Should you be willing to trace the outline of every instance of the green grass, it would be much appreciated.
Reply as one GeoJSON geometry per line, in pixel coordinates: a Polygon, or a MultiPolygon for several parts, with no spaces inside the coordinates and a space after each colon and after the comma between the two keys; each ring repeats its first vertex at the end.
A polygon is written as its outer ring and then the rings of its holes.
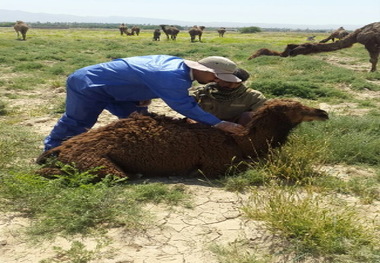
{"type": "Polygon", "coordinates": [[[247,217],[257,220],[264,221],[269,230],[279,235],[289,242],[298,256],[300,258],[309,256],[330,258],[334,262],[340,262],[340,258],[345,258],[349,257],[357,262],[372,262],[366,260],[376,260],[380,259],[380,250],[377,245],[379,240],[375,232],[375,226],[370,222],[364,222],[355,208],[349,205],[330,198],[325,199],[312,193],[301,193],[296,190],[281,188],[273,186],[267,188],[265,192],[260,190],[254,191],[250,202],[244,209],[247,217]],[[368,253],[363,257],[362,252],[368,253]]]}
{"type": "Polygon", "coordinates": [[[0,180],[0,198],[7,201],[0,205],[1,211],[9,210],[19,212],[32,219],[32,225],[26,229],[26,233],[35,239],[53,238],[58,235],[65,236],[100,234],[110,227],[122,227],[129,231],[137,230],[141,231],[150,224],[150,215],[142,208],[142,204],[150,202],[155,203],[166,203],[172,205],[177,205],[184,201],[186,195],[181,187],[171,187],[157,183],[142,185],[127,185],[120,184],[120,179],[108,177],[98,182],[93,182],[94,175],[90,172],[79,173],[75,168],[70,167],[71,173],[67,176],[58,176],[57,179],[51,180],[35,175],[17,173],[8,175],[3,175],[0,180]]]}

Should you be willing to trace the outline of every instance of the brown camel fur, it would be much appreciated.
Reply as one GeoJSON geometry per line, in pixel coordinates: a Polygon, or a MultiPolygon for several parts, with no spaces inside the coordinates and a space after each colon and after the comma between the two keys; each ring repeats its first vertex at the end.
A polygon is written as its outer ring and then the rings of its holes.
{"type": "MultiPolygon", "coordinates": [[[[228,134],[210,126],[198,123],[192,125],[184,120],[176,120],[163,116],[144,116],[137,114],[132,114],[129,118],[121,119],[110,124],[70,138],[61,145],[44,153],[36,159],[38,164],[45,164],[52,156],[62,163],[66,164],[75,163],[77,169],[84,171],[97,167],[103,167],[96,172],[100,178],[110,174],[121,177],[130,177],[137,173],[149,176],[172,175],[186,175],[190,172],[200,170],[208,177],[214,177],[224,175],[227,170],[234,162],[238,163],[249,158],[256,158],[266,155],[270,149],[284,144],[291,130],[303,121],[328,120],[328,114],[322,110],[305,106],[295,100],[268,100],[265,105],[254,112],[247,114],[238,122],[249,129],[249,135],[240,137],[228,134]]],[[[37,171],[38,175],[49,176],[61,173],[53,161],[37,171]]]]}
{"type": "Polygon", "coordinates": [[[380,51],[380,22],[375,22],[358,29],[348,35],[339,41],[331,43],[315,43],[293,44],[288,44],[286,48],[283,52],[279,52],[270,50],[264,48],[257,51],[248,58],[248,60],[264,55],[275,56],[279,56],[283,57],[294,56],[302,54],[305,55],[315,53],[334,51],[345,48],[350,48],[353,44],[358,43],[363,44],[369,53],[370,57],[369,61],[372,66],[370,71],[374,73],[377,69],[377,64],[380,51]]]}
{"type": "Polygon", "coordinates": [[[341,27],[339,28],[333,32],[332,32],[330,36],[325,39],[322,40],[318,43],[325,43],[329,41],[330,40],[335,41],[335,38],[340,39],[338,40],[342,39],[349,34],[343,27],[341,27]]]}
{"type": "Polygon", "coordinates": [[[119,27],[120,34],[123,35],[123,34],[127,35],[128,31],[128,28],[123,22],[119,27]]]}
{"type": "Polygon", "coordinates": [[[197,37],[198,35],[199,42],[202,42],[201,38],[202,38],[203,31],[205,28],[205,26],[195,26],[197,25],[193,26],[193,27],[188,30],[190,31],[188,31],[191,38],[191,42],[195,42],[196,35],[197,37]]]}
{"type": "Polygon", "coordinates": [[[133,26],[131,29],[132,36],[133,35],[137,34],[135,35],[139,36],[140,30],[140,28],[136,26],[133,26]]]}
{"type": "Polygon", "coordinates": [[[224,37],[225,31],[226,33],[226,28],[225,27],[221,27],[221,28],[217,30],[217,31],[219,35],[219,37],[224,37]]]}
{"type": "Polygon", "coordinates": [[[16,31],[18,39],[20,36],[20,32],[22,36],[22,40],[26,40],[26,34],[29,29],[29,26],[25,23],[22,21],[16,21],[16,24],[14,26],[14,30],[16,31]]]}
{"type": "Polygon", "coordinates": [[[160,29],[155,29],[153,33],[153,40],[156,41],[160,41],[161,32],[160,29]]]}
{"type": "Polygon", "coordinates": [[[177,36],[180,31],[177,27],[173,26],[164,25],[160,25],[161,28],[166,35],[167,36],[167,40],[169,40],[169,35],[172,40],[176,40],[177,36]]]}

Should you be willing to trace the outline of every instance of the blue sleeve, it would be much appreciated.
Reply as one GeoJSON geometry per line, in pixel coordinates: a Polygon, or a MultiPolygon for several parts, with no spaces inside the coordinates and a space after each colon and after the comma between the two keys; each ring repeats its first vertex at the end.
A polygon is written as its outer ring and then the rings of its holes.
{"type": "MultiPolygon", "coordinates": [[[[221,120],[215,116],[209,113],[204,111],[198,104],[193,97],[190,96],[188,90],[191,86],[192,81],[190,79],[184,79],[181,73],[170,72],[170,76],[166,73],[160,72],[160,74],[155,74],[154,79],[154,88],[151,90],[160,98],[171,108],[177,112],[187,117],[197,121],[205,124],[214,125],[220,122],[221,120]]],[[[145,81],[149,81],[149,78],[145,78],[145,81]]]]}

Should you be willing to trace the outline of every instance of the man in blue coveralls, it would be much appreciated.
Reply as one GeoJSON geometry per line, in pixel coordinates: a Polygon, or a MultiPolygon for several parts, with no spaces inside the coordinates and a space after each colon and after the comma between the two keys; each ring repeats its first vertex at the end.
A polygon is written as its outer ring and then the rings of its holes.
{"type": "Polygon", "coordinates": [[[190,96],[188,90],[195,79],[200,85],[221,80],[231,82],[242,82],[233,73],[237,68],[236,64],[227,58],[216,56],[207,57],[196,62],[169,55],[151,55],[149,56],[139,56],[119,59],[82,68],[70,75],[67,80],[67,92],[65,112],[54,127],[50,134],[44,139],[45,151],[60,145],[64,140],[89,130],[96,122],[101,112],[105,109],[119,118],[126,118],[133,112],[147,113],[147,107],[145,102],[155,98],[160,98],[170,107],[177,112],[191,119],[207,124],[224,131],[237,135],[244,135],[248,132],[243,126],[226,121],[222,121],[213,115],[202,110],[194,99],[190,96]]]}

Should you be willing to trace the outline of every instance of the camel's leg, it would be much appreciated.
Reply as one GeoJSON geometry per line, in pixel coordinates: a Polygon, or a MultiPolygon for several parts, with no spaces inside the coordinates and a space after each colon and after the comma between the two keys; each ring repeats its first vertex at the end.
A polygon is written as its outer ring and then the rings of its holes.
{"type": "Polygon", "coordinates": [[[365,47],[369,53],[370,57],[370,59],[369,61],[372,65],[370,72],[375,72],[377,70],[378,56],[379,58],[380,49],[376,44],[372,44],[370,45],[365,45],[365,47]]]}
{"type": "Polygon", "coordinates": [[[99,159],[93,160],[91,160],[93,165],[95,163],[97,167],[104,167],[97,173],[104,176],[108,174],[111,174],[121,178],[129,177],[129,175],[124,172],[109,156],[106,156],[99,159]]]}

